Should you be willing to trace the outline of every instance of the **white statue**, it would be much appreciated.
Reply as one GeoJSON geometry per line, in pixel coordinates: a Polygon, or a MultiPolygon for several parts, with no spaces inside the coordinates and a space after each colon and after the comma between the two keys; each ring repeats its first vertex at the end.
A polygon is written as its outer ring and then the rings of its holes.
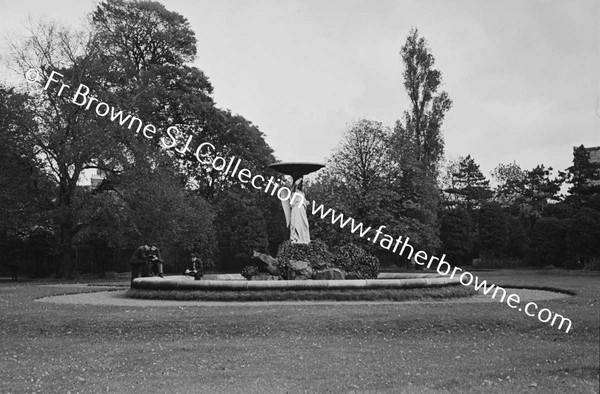
{"type": "Polygon", "coordinates": [[[293,243],[301,243],[308,244],[310,241],[309,228],[306,210],[308,203],[302,190],[303,181],[301,177],[294,181],[291,190],[291,199],[282,200],[282,204],[286,220],[286,224],[290,231],[290,241],[293,243]]]}

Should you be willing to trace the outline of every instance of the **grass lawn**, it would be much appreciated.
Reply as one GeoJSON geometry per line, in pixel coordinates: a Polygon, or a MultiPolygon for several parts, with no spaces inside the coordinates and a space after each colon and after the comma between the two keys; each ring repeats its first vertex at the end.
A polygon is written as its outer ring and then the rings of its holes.
{"type": "Polygon", "coordinates": [[[123,307],[37,303],[34,299],[45,296],[107,289],[52,286],[32,282],[15,284],[0,281],[0,392],[216,392],[260,393],[265,392],[482,392],[592,393],[599,391],[599,329],[600,275],[588,272],[532,271],[480,271],[477,275],[499,285],[558,288],[575,292],[575,296],[549,301],[537,301],[538,305],[568,317],[573,321],[573,330],[567,334],[500,303],[407,303],[372,305],[223,306],[123,307]]]}

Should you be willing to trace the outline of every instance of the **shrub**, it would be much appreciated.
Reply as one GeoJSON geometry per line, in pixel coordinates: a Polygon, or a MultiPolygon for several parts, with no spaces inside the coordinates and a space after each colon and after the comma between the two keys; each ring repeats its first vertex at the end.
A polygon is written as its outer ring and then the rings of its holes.
{"type": "Polygon", "coordinates": [[[379,260],[357,245],[352,244],[348,244],[337,249],[333,263],[335,266],[344,270],[347,272],[346,279],[376,279],[379,273],[379,260]]]}
{"type": "Polygon", "coordinates": [[[518,268],[524,266],[523,260],[517,258],[507,257],[491,256],[483,253],[477,264],[473,263],[473,267],[479,268],[492,269],[511,269],[518,268]]]}
{"type": "Polygon", "coordinates": [[[281,272],[287,272],[287,268],[289,264],[290,260],[304,261],[310,263],[311,268],[319,270],[332,267],[334,257],[325,244],[320,241],[314,240],[307,244],[293,244],[288,240],[280,245],[277,256],[278,264],[281,272]]]}
{"type": "Polygon", "coordinates": [[[567,233],[565,222],[555,218],[542,218],[537,221],[532,228],[528,254],[528,262],[533,265],[540,267],[547,265],[553,265],[556,267],[564,267],[565,255],[565,241],[567,233]]]}
{"type": "Polygon", "coordinates": [[[251,279],[251,277],[259,274],[259,270],[258,267],[254,266],[247,266],[242,270],[241,274],[243,277],[249,280],[251,279]]]}
{"type": "Polygon", "coordinates": [[[591,259],[587,261],[584,265],[584,269],[586,270],[593,271],[600,271],[600,258],[591,258],[591,259]]]}

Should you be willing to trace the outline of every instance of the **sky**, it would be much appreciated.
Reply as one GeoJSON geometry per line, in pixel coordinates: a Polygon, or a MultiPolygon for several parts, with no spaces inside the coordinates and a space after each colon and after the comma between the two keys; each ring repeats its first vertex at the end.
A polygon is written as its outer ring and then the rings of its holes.
{"type": "MultiPolygon", "coordinates": [[[[443,78],[443,88],[454,102],[443,125],[447,157],[451,159],[471,154],[487,176],[498,163],[516,162],[525,170],[541,164],[563,170],[571,164],[573,146],[600,146],[600,0],[423,0],[419,1],[391,0],[161,0],[167,9],[180,13],[188,19],[196,35],[198,52],[194,65],[204,71],[213,85],[216,105],[242,115],[260,128],[278,160],[324,162],[339,145],[343,132],[354,122],[364,118],[379,121],[391,127],[409,107],[402,76],[403,68],[399,52],[411,28],[416,27],[429,44],[443,78]]],[[[28,17],[58,20],[66,25],[80,26],[97,3],[89,0],[20,1],[0,0],[0,61],[5,65],[10,59],[6,37],[22,36],[28,17]]],[[[14,83],[16,76],[3,65],[0,69],[0,82],[14,83]]]]}

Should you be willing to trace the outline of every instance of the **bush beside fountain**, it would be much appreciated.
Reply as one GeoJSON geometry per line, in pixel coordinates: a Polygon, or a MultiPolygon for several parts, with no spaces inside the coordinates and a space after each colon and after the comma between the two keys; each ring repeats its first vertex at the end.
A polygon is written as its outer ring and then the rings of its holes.
{"type": "Polygon", "coordinates": [[[241,274],[248,280],[271,280],[275,279],[294,280],[307,280],[311,279],[320,280],[367,279],[376,279],[379,273],[379,263],[376,258],[358,246],[351,244],[335,248],[331,253],[326,245],[316,239],[307,244],[286,242],[280,245],[276,258],[255,251],[253,257],[259,266],[246,266],[241,274]],[[276,277],[270,279],[266,276],[276,277]]]}

